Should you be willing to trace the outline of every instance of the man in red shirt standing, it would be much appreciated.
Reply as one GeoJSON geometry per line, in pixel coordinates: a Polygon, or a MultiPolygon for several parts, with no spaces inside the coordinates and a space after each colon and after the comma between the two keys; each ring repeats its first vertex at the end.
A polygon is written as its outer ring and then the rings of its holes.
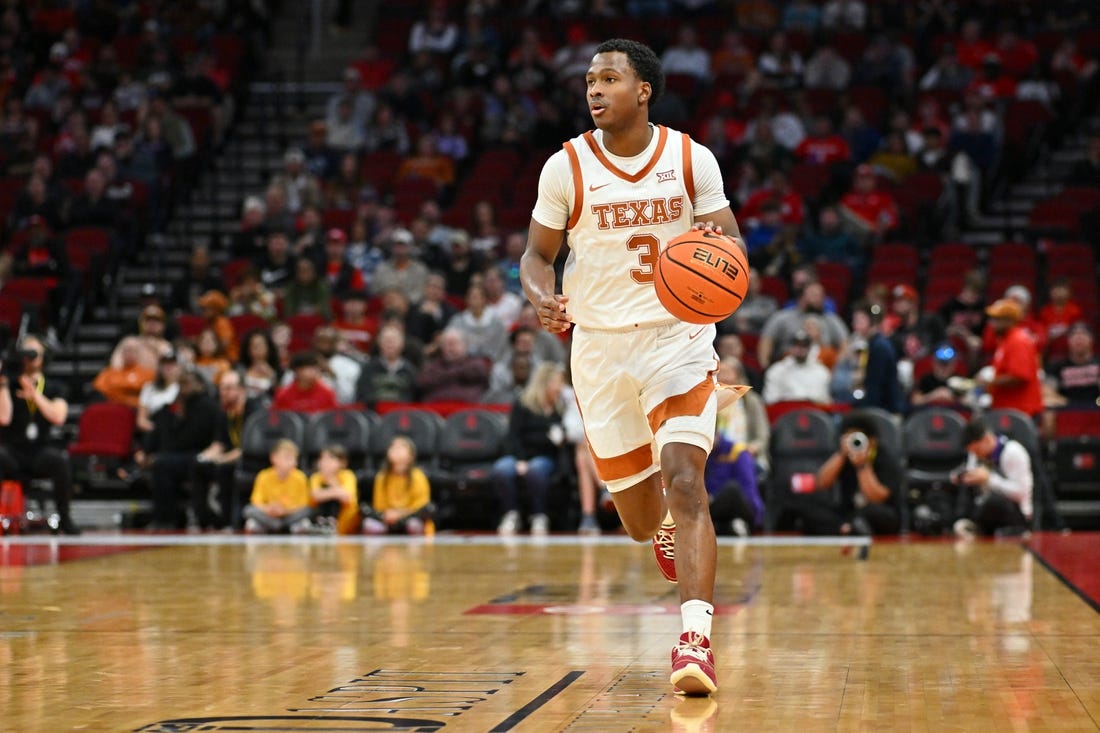
{"type": "Polygon", "coordinates": [[[1020,324],[1023,314],[1020,304],[1013,300],[1005,298],[996,301],[985,310],[997,339],[997,346],[993,356],[991,374],[980,374],[978,381],[992,396],[991,407],[995,409],[1014,408],[1034,417],[1042,412],[1043,407],[1039,374],[1039,356],[1034,340],[1020,324]]]}
{"type": "Polygon", "coordinates": [[[294,374],[293,381],[277,390],[272,405],[272,409],[308,413],[313,413],[336,409],[338,405],[335,392],[320,381],[321,372],[317,355],[310,351],[296,353],[291,359],[290,367],[294,374]]]}

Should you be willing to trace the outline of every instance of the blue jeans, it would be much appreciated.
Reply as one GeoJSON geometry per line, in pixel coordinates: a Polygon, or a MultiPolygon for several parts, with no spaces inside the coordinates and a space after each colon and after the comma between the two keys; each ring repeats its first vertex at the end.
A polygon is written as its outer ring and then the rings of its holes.
{"type": "MultiPolygon", "coordinates": [[[[532,514],[546,514],[548,497],[551,477],[555,469],[555,460],[547,456],[536,456],[527,460],[528,470],[523,478],[530,500],[532,514]]],[[[519,510],[516,468],[517,460],[514,456],[503,456],[494,463],[492,470],[492,479],[503,512],[519,510]]]]}

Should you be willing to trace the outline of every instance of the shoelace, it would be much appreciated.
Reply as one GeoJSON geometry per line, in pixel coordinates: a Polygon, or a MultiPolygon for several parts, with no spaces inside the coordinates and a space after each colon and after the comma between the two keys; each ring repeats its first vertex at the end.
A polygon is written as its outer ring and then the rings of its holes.
{"type": "Polygon", "coordinates": [[[706,637],[696,632],[689,632],[687,640],[681,640],[677,647],[677,654],[680,656],[689,656],[699,660],[709,662],[708,649],[702,645],[707,641],[706,637]]]}
{"type": "Polygon", "coordinates": [[[668,529],[660,527],[656,535],[656,542],[663,556],[668,560],[674,560],[675,556],[675,539],[674,528],[668,529]]]}

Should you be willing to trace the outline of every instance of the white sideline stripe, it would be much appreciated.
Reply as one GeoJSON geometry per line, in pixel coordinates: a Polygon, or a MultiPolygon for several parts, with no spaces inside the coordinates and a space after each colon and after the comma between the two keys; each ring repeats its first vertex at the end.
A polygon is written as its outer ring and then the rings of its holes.
{"type": "MultiPolygon", "coordinates": [[[[124,534],[107,532],[103,533],[86,533],[80,536],[24,535],[11,535],[0,537],[0,549],[9,546],[223,546],[236,545],[315,545],[348,544],[370,546],[396,544],[457,546],[572,545],[626,545],[639,544],[625,536],[584,537],[573,535],[538,537],[523,536],[505,537],[489,534],[482,535],[438,534],[432,537],[342,536],[210,534],[124,534]]],[[[719,537],[718,546],[795,547],[861,547],[873,544],[871,537],[827,537],[764,536],[744,538],[719,537]]]]}

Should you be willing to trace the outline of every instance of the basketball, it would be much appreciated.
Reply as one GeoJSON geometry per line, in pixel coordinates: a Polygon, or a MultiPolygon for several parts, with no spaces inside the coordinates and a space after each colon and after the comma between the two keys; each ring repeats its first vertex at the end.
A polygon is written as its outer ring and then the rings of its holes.
{"type": "Polygon", "coordinates": [[[749,268],[746,257],[737,243],[729,236],[693,229],[670,240],[658,258],[654,279],[657,297],[667,310],[680,320],[697,324],[716,323],[731,315],[740,305],[748,290],[749,268]]]}

